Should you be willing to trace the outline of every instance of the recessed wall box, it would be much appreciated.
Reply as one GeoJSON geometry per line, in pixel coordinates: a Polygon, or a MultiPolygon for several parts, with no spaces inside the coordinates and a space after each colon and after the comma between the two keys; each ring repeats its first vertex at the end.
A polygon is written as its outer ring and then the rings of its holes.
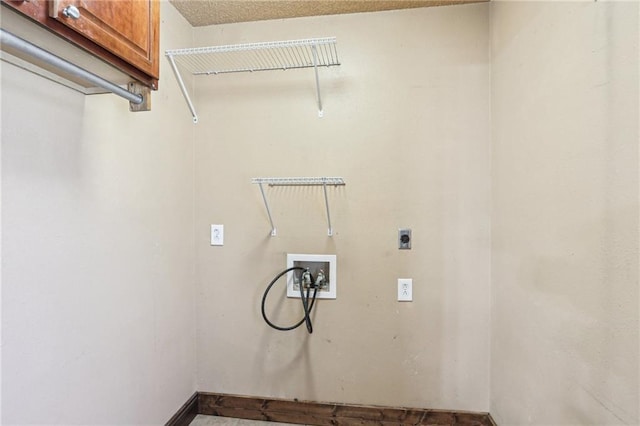
{"type": "MultiPolygon", "coordinates": [[[[287,269],[295,266],[308,269],[311,275],[313,284],[318,286],[316,298],[327,299],[335,299],[337,294],[336,290],[337,284],[336,278],[337,274],[336,265],[336,255],[296,254],[287,254],[287,269]]],[[[303,270],[295,270],[288,273],[287,278],[287,297],[300,298],[300,288],[301,282],[306,295],[306,287],[310,284],[303,281],[303,270]]],[[[310,294],[311,296],[314,291],[312,287],[310,294]]]]}

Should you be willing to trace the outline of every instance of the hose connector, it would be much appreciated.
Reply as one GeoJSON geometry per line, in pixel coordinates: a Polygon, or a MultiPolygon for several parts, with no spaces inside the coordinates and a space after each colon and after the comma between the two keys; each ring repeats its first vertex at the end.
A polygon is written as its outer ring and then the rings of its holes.
{"type": "Polygon", "coordinates": [[[315,288],[321,289],[325,287],[326,287],[326,278],[324,273],[322,269],[321,268],[318,272],[315,282],[315,288]]]}
{"type": "Polygon", "coordinates": [[[308,268],[302,273],[301,280],[301,284],[302,288],[311,288],[313,283],[313,279],[311,274],[309,270],[309,268],[308,268]]]}

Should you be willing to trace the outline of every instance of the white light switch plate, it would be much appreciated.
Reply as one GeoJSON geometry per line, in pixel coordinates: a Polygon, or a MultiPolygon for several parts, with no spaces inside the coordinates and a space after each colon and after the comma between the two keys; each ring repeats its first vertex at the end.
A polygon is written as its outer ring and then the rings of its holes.
{"type": "Polygon", "coordinates": [[[214,246],[222,246],[224,243],[224,226],[221,224],[212,224],[211,227],[211,245],[214,246]]]}
{"type": "Polygon", "coordinates": [[[412,279],[406,278],[399,278],[398,281],[398,301],[412,301],[412,279]]]}

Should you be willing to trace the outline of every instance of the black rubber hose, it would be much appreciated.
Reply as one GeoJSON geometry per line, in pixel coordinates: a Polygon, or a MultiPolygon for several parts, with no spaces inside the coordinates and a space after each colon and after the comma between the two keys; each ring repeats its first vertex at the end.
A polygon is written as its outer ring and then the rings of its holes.
{"type": "Polygon", "coordinates": [[[307,329],[309,333],[313,333],[313,329],[310,316],[312,310],[315,303],[317,292],[317,288],[315,288],[312,297],[311,304],[308,303],[310,293],[310,289],[308,287],[306,297],[304,293],[302,282],[300,282],[300,287],[301,297],[304,313],[304,318],[294,325],[287,327],[283,327],[273,324],[268,318],[265,311],[266,300],[269,292],[273,286],[281,277],[289,272],[297,270],[306,270],[305,268],[294,266],[281,272],[276,276],[274,278],[267,287],[262,297],[261,310],[263,318],[268,325],[273,328],[280,331],[287,331],[295,329],[304,323],[306,323],[307,329]]]}
{"type": "MultiPolygon", "coordinates": [[[[310,287],[307,288],[307,293],[305,298],[302,282],[302,279],[299,287],[300,287],[301,300],[303,306],[304,316],[303,320],[305,321],[307,330],[309,334],[313,333],[313,329],[310,317],[310,310],[308,304],[309,295],[310,291],[310,287]]],[[[314,300],[317,290],[314,286],[314,300]]],[[[313,276],[312,281],[313,283],[313,276]]]]}

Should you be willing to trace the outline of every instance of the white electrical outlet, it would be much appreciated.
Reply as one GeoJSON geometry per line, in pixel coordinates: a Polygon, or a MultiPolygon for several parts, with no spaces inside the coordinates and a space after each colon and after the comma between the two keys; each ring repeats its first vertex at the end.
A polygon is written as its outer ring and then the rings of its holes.
{"type": "Polygon", "coordinates": [[[398,281],[398,301],[412,301],[412,279],[406,278],[399,278],[398,281]]]}
{"type": "Polygon", "coordinates": [[[211,245],[214,246],[222,246],[224,243],[224,226],[220,224],[212,224],[211,227],[211,245]]]}
{"type": "MultiPolygon", "coordinates": [[[[287,268],[295,267],[309,268],[309,271],[316,282],[322,277],[320,286],[317,291],[316,298],[321,299],[336,299],[337,295],[337,284],[336,255],[291,254],[287,254],[287,268]]],[[[300,298],[300,282],[302,270],[295,270],[287,273],[287,297],[296,298],[300,298]]],[[[313,294],[313,288],[309,294],[313,294]]]]}

